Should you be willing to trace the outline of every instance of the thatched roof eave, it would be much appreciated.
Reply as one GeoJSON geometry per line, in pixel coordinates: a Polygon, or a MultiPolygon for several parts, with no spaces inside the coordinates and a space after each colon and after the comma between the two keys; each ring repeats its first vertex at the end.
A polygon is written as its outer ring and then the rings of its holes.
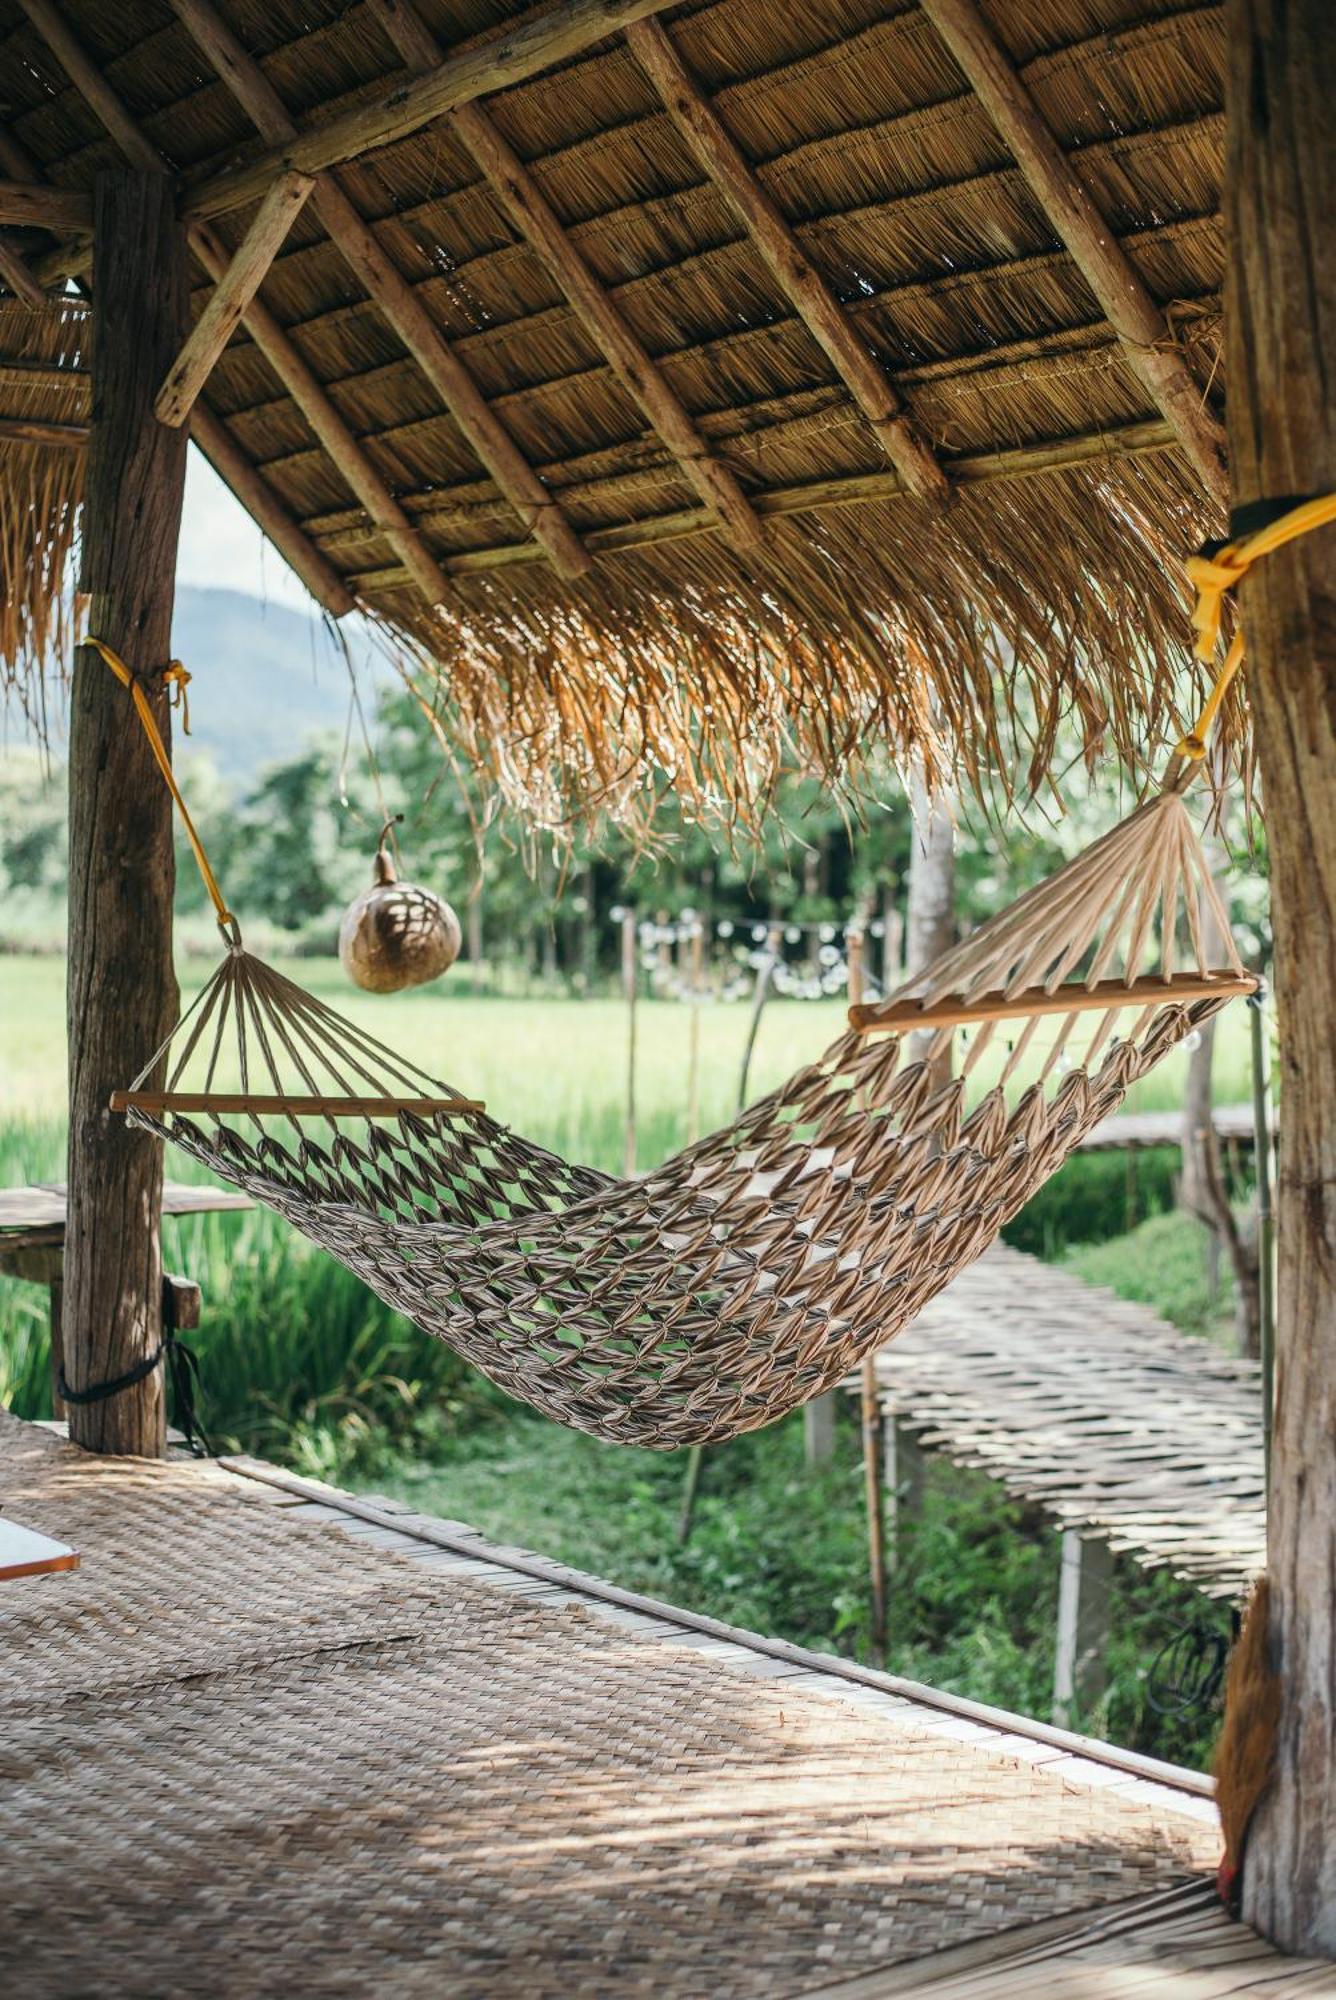
{"type": "MultiPolygon", "coordinates": [[[[872,746],[1005,775],[1036,778],[1064,721],[1094,754],[1146,757],[1181,726],[1188,687],[1180,560],[1223,519],[1219,339],[1222,14],[1216,5],[1080,0],[822,0],[776,9],[765,0],[552,0],[522,11],[501,0],[124,0],[0,0],[7,99],[0,167],[15,183],[1,246],[17,292],[90,267],[88,195],[103,168],[157,163],[179,176],[202,310],[278,172],[298,165],[318,178],[192,412],[196,439],[333,618],[369,611],[422,683],[444,678],[457,744],[537,820],[560,824],[583,806],[634,814],[644,789],[672,783],[702,810],[754,810],[784,759],[847,779],[872,746]]],[[[15,676],[62,644],[87,408],[82,306],[57,291],[0,309],[0,649],[15,676]]]]}

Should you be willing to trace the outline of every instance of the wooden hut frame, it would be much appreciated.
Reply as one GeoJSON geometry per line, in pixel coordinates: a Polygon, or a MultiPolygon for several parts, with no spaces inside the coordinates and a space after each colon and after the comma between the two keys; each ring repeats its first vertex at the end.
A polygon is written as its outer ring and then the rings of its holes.
{"type": "MultiPolygon", "coordinates": [[[[552,0],[528,12],[411,0],[344,10],[210,0],[0,0],[5,100],[0,195],[0,657],[19,683],[62,630],[78,524],[93,630],[136,661],[162,727],[186,428],[154,416],[160,393],[331,617],[365,607],[440,666],[462,748],[540,816],[593,800],[633,814],[644,767],[671,771],[682,796],[756,812],[783,744],[834,776],[875,737],[971,772],[995,757],[1012,687],[1024,685],[1041,770],[1057,714],[1075,708],[1091,755],[1143,750],[1180,728],[1178,555],[1235,507],[1265,511],[1336,487],[1331,229],[1336,56],[1326,0],[1157,1],[1142,12],[977,0],[774,8],[760,0],[552,0]],[[1221,460],[1221,205],[1229,246],[1229,496],[1221,460]]],[[[1336,1951],[1336,1743],[1328,1726],[1336,1633],[1331,1387],[1336,1371],[1336,1074],[1328,1025],[1336,882],[1336,713],[1331,706],[1331,528],[1262,565],[1246,590],[1250,691],[1268,810],[1286,1092],[1280,1177],[1279,1363],[1272,1522],[1271,1640],[1284,1685],[1275,1779],[1249,1841],[1246,1910],[1292,1947],[1336,1951]]],[[[91,1379],[124,1371],[157,1342],[159,1147],[108,1120],[108,1094],[163,1037],[173,1011],[169,810],[115,684],[89,659],[76,667],[71,702],[71,1124],[67,1366],[91,1379]]],[[[76,1435],[100,1449],[161,1450],[161,1388],[156,1379],[76,1414],[76,1435]]],[[[1243,699],[1234,693],[1226,731],[1242,741],[1243,699]]]]}

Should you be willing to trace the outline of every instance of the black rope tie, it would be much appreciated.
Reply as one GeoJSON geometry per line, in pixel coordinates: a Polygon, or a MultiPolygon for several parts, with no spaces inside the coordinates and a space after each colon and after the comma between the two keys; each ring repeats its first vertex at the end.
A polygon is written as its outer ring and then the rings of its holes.
{"type": "Polygon", "coordinates": [[[58,1388],[61,1399],[68,1404],[88,1406],[111,1398],[145,1381],[160,1364],[166,1361],[172,1385],[174,1413],[188,1449],[197,1457],[206,1456],[207,1444],[197,1413],[196,1396],[201,1384],[200,1362],[196,1352],[178,1339],[174,1331],[167,1330],[155,1351],[118,1376],[80,1389],[71,1388],[62,1364],[59,1370],[58,1388]]]}

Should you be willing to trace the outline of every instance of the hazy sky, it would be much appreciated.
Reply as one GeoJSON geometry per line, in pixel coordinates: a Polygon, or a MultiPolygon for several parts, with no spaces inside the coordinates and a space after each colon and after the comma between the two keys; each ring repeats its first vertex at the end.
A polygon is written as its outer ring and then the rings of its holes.
{"type": "Polygon", "coordinates": [[[186,491],[178,564],[178,580],[184,584],[232,589],[308,612],[315,608],[308,593],[196,448],[190,447],[186,491]]]}

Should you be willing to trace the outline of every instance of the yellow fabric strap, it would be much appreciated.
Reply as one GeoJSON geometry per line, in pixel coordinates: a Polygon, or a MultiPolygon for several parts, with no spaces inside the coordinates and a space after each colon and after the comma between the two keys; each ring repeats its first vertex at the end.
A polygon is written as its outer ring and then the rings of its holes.
{"type": "MultiPolygon", "coordinates": [[[[147,696],[128,666],[112,648],[97,638],[90,636],[84,641],[96,650],[113,673],[129,691],[152,752],[176,805],[202,877],[220,924],[226,927],[234,926],[236,920],[226,904],[172,769],[169,755],[158,728],[147,696]]],[[[178,690],[181,704],[185,708],[185,688],[191,678],[180,662],[173,661],[164,673],[164,681],[178,690]]],[[[188,713],[182,720],[188,728],[188,713]]]]}
{"type": "MultiPolygon", "coordinates": [[[[1256,533],[1227,544],[1211,555],[1195,555],[1187,560],[1186,572],[1197,592],[1192,621],[1196,635],[1194,656],[1207,662],[1215,656],[1221,633],[1225,596],[1241,582],[1255,561],[1307,533],[1336,520],[1336,493],[1316,497],[1285,513],[1256,533]]],[[[1209,730],[1244,657],[1242,630],[1236,631],[1216,682],[1193,730],[1181,740],[1177,753],[1195,761],[1204,757],[1209,730]]]]}

